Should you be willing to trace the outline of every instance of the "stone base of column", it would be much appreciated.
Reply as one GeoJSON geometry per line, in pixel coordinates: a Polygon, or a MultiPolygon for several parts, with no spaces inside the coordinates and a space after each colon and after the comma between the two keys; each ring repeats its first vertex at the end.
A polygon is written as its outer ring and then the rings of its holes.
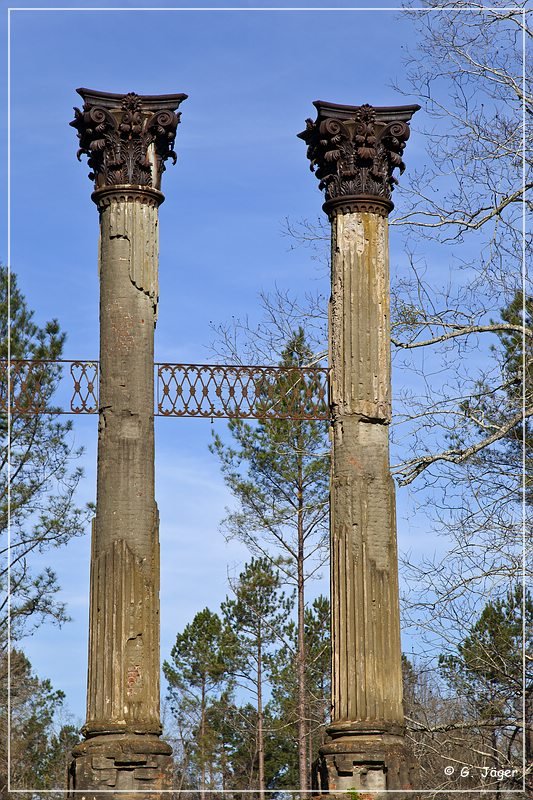
{"type": "Polygon", "coordinates": [[[356,723],[347,724],[327,728],[328,740],[320,749],[313,776],[313,789],[316,794],[324,794],[345,793],[350,790],[358,792],[358,799],[386,800],[387,795],[381,792],[393,790],[408,792],[411,800],[415,797],[411,787],[416,786],[412,761],[405,745],[402,731],[380,726],[364,727],[356,723]]]}
{"type": "MultiPolygon", "coordinates": [[[[149,800],[156,800],[158,790],[172,790],[173,773],[172,748],[157,736],[131,733],[105,734],[92,737],[78,744],[73,750],[73,758],[69,770],[69,797],[73,800],[109,800],[111,790],[121,790],[117,797],[121,800],[129,800],[128,790],[136,793],[131,798],[139,798],[139,791],[149,791],[149,800]],[[87,790],[85,795],[74,794],[71,790],[87,790]]],[[[168,799],[168,795],[161,795],[162,800],[168,799]]]]}

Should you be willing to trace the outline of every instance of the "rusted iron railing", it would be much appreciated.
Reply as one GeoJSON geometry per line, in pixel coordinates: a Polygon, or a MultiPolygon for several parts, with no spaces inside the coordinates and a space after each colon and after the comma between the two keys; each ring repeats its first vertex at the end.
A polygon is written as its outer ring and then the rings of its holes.
{"type": "MultiPolygon", "coordinates": [[[[64,413],[83,414],[98,413],[98,361],[62,360],[17,360],[9,362],[10,390],[10,405],[12,413],[32,414],[41,413],[64,413]],[[67,375],[70,383],[69,397],[64,397],[66,379],[67,375]],[[69,410],[55,404],[65,401],[69,402],[69,410]]],[[[6,411],[8,406],[8,362],[0,359],[0,410],[6,411]]]]}
{"type": "Polygon", "coordinates": [[[162,416],[229,418],[297,419],[305,420],[329,418],[327,370],[322,368],[208,365],[157,364],[158,382],[157,413],[162,416]]]}
{"type": "MultiPolygon", "coordinates": [[[[320,420],[329,420],[328,393],[328,369],[316,367],[287,367],[207,365],[156,363],[154,367],[156,390],[154,415],[165,417],[238,418],[320,420]]],[[[65,360],[11,360],[10,365],[11,413],[33,414],[40,413],[93,414],[98,412],[98,382],[99,366],[97,361],[65,360]]],[[[0,359],[0,411],[6,411],[8,406],[7,393],[8,362],[0,359]]]]}

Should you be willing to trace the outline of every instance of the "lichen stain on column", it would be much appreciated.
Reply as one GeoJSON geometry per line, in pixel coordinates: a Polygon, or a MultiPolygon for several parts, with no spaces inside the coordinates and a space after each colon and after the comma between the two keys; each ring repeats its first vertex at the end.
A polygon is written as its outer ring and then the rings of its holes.
{"type": "Polygon", "coordinates": [[[338,366],[332,373],[331,393],[333,406],[343,413],[355,413],[370,420],[390,420],[390,332],[388,312],[388,287],[389,281],[387,221],[376,214],[354,212],[336,215],[332,226],[333,246],[330,328],[332,362],[338,366]]]}
{"type": "Polygon", "coordinates": [[[129,278],[134,287],[149,297],[152,303],[153,314],[157,318],[158,286],[158,272],[157,267],[159,255],[158,226],[157,207],[147,203],[132,204],[123,202],[112,204],[109,209],[109,221],[108,226],[110,238],[124,238],[129,244],[129,250],[127,260],[129,267],[129,278]]]}

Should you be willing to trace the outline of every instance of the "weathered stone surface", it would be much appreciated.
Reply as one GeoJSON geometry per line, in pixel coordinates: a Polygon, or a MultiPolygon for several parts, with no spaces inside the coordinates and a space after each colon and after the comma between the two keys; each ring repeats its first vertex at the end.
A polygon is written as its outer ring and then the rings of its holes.
{"type": "Polygon", "coordinates": [[[95,736],[76,746],[73,752],[74,758],[69,777],[69,789],[84,792],[75,796],[91,800],[101,797],[109,796],[109,789],[121,790],[117,797],[123,797],[123,791],[140,792],[150,790],[150,798],[157,797],[158,790],[168,790],[172,785],[172,763],[170,746],[156,736],[138,736],[130,734],[109,734],[95,736]],[[108,795],[98,794],[106,790],[108,795]]]}
{"type": "Polygon", "coordinates": [[[410,798],[414,797],[410,790],[413,784],[412,771],[404,749],[403,736],[376,731],[372,732],[353,732],[349,735],[330,740],[322,747],[319,769],[315,779],[315,792],[327,791],[335,796],[335,792],[345,792],[352,790],[359,791],[358,800],[368,792],[372,800],[385,800],[390,790],[405,790],[410,798]]]}
{"type": "Polygon", "coordinates": [[[114,541],[105,551],[94,556],[91,568],[91,600],[88,711],[84,730],[89,733],[111,731],[160,732],[159,711],[159,654],[157,629],[154,625],[154,616],[157,624],[159,614],[157,588],[157,533],[154,537],[154,556],[147,565],[137,557],[124,539],[114,541]]]}
{"type": "Polygon", "coordinates": [[[88,740],[76,750],[71,785],[82,789],[96,789],[102,784],[119,789],[171,788],[170,747],[156,738],[161,734],[160,712],[159,593],[159,548],[158,517],[155,495],[153,398],[154,394],[154,331],[157,306],[158,194],[105,189],[94,194],[100,210],[100,409],[97,484],[97,508],[92,537],[87,717],[83,731],[88,740]],[[155,740],[159,749],[152,758],[147,757],[155,740]]]}
{"type": "Polygon", "coordinates": [[[100,212],[99,274],[100,278],[100,372],[97,492],[97,506],[92,535],[88,689],[85,740],[74,748],[68,786],[88,800],[98,797],[100,792],[114,790],[124,800],[133,792],[168,790],[172,785],[171,747],[160,738],[159,567],[158,513],[155,499],[154,442],[154,336],[158,296],[158,207],[164,198],[159,189],[166,158],[176,159],[172,147],[179,117],[175,110],[186,95],[151,96],[119,95],[79,90],[85,101],[83,112],[77,110],[74,123],[80,139],[80,152],[88,155],[96,190],[92,196],[100,212]]]}
{"type": "Polygon", "coordinates": [[[330,307],[330,328],[331,400],[334,415],[357,415],[363,419],[389,422],[391,413],[389,283],[388,221],[377,214],[365,212],[349,213],[336,213],[332,221],[332,281],[330,307]]]}
{"type": "Polygon", "coordinates": [[[93,533],[89,670],[86,732],[140,730],[159,733],[159,561],[158,522],[155,495],[153,409],[154,378],[153,371],[153,344],[156,296],[149,289],[157,286],[157,209],[134,199],[113,201],[101,207],[101,341],[100,364],[101,375],[97,489],[97,510],[93,533]],[[145,288],[137,285],[131,277],[136,264],[145,288]]]}
{"type": "Polygon", "coordinates": [[[367,211],[335,215],[332,222],[332,295],[330,311],[332,434],[331,520],[332,668],[332,718],[328,741],[322,749],[322,788],[362,790],[409,787],[409,782],[401,770],[403,716],[394,485],[389,470],[388,424],[390,420],[390,342],[387,219],[367,211]]]}
{"type": "Polygon", "coordinates": [[[332,718],[314,775],[314,789],[319,793],[353,790],[377,798],[392,790],[410,790],[413,783],[410,764],[404,745],[398,575],[394,485],[390,474],[388,429],[391,416],[390,310],[388,223],[395,168],[404,169],[402,154],[409,135],[408,121],[419,106],[373,108],[369,106],[343,106],[316,101],[317,121],[308,120],[306,131],[299,135],[308,143],[308,156],[327,198],[324,207],[332,224],[331,293],[329,316],[330,397],[332,414],[331,531],[332,677],[332,718]]]}

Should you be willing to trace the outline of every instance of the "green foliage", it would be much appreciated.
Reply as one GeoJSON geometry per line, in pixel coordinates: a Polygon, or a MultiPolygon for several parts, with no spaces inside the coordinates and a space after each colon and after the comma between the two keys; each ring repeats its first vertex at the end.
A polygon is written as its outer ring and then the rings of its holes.
{"type": "Polygon", "coordinates": [[[168,695],[173,713],[177,716],[181,728],[187,732],[190,744],[187,750],[187,761],[188,779],[194,784],[199,785],[202,791],[215,785],[218,777],[217,766],[217,752],[220,747],[220,732],[213,728],[213,718],[215,703],[228,705],[231,694],[231,677],[237,650],[237,639],[217,615],[206,608],[195,616],[193,620],[177,637],[171,652],[171,662],[163,662],[163,671],[168,683],[168,695]]]}
{"type": "MultiPolygon", "coordinates": [[[[252,559],[242,570],[230,596],[221,604],[221,617],[205,608],[177,637],[172,653],[172,664],[165,662],[163,669],[169,683],[169,696],[173,713],[187,744],[178,767],[182,789],[202,787],[227,791],[260,787],[260,751],[264,752],[264,785],[266,789],[294,789],[299,783],[298,745],[298,722],[297,639],[296,625],[289,616],[293,601],[282,592],[279,572],[265,559],[252,559]]],[[[316,757],[329,716],[330,668],[329,600],[320,595],[306,611],[305,618],[307,695],[306,713],[309,723],[310,754],[316,757]]]]}
{"type": "MultiPolygon", "coordinates": [[[[533,389],[533,342],[530,334],[524,338],[521,331],[501,331],[499,336],[505,355],[505,370],[510,379],[514,380],[514,392],[521,400],[522,394],[521,387],[525,384],[527,393],[531,396],[533,389]]],[[[504,322],[521,327],[533,330],[533,296],[529,295],[524,296],[523,291],[517,291],[513,299],[501,312],[501,317],[504,322]]]]}
{"type": "MultiPolygon", "coordinates": [[[[467,407],[474,409],[479,402],[479,408],[485,415],[501,422],[503,418],[503,412],[508,413],[512,410],[519,411],[525,394],[526,407],[530,405],[533,394],[533,297],[526,295],[525,299],[522,291],[516,291],[512,300],[500,311],[500,319],[490,321],[490,325],[503,325],[516,326],[516,330],[510,327],[495,331],[500,344],[491,346],[491,350],[499,366],[500,382],[492,387],[481,383],[478,388],[484,391],[479,391],[467,403],[467,407]]],[[[508,435],[507,440],[522,441],[521,426],[516,426],[508,435]]]]}
{"type": "MultiPolygon", "coordinates": [[[[10,734],[11,776],[11,786],[16,789],[31,788],[37,790],[64,789],[66,784],[66,774],[72,748],[80,739],[73,725],[59,725],[58,720],[62,710],[64,694],[61,690],[54,690],[49,680],[43,680],[34,675],[30,663],[21,651],[13,650],[11,654],[11,729],[10,734]]],[[[7,664],[7,653],[0,658],[0,687],[2,696],[0,706],[0,783],[4,794],[7,781],[7,664]]]]}
{"type": "MultiPolygon", "coordinates": [[[[501,311],[502,320],[512,325],[523,327],[528,333],[524,337],[520,331],[504,331],[499,334],[502,350],[503,372],[506,379],[506,393],[509,401],[518,411],[524,402],[526,409],[531,407],[533,400],[533,297],[529,295],[524,296],[522,291],[517,291],[511,303],[501,311]]],[[[506,438],[506,446],[513,462],[521,463],[523,455],[525,459],[525,496],[528,504],[533,504],[533,428],[530,416],[521,423],[513,427],[506,438]]]]}
{"type": "Polygon", "coordinates": [[[290,419],[262,419],[255,426],[240,420],[230,421],[228,428],[234,443],[226,444],[220,436],[215,436],[210,449],[219,457],[224,478],[239,507],[229,513],[224,523],[228,535],[244,542],[252,554],[273,561],[284,575],[286,581],[296,587],[297,607],[297,643],[299,774],[298,787],[306,790],[311,766],[306,752],[308,741],[308,721],[305,715],[305,641],[304,630],[305,588],[307,580],[314,576],[327,559],[329,494],[329,443],[327,422],[300,419],[312,406],[313,386],[305,386],[297,369],[313,363],[313,355],[301,327],[289,337],[278,365],[288,370],[263,389],[265,403],[291,413],[290,419]]]}
{"type": "Polygon", "coordinates": [[[253,559],[245,566],[233,588],[233,597],[228,597],[222,604],[221,609],[226,625],[233,631],[238,642],[238,647],[235,658],[234,675],[257,695],[263,680],[264,661],[269,647],[278,644],[283,637],[289,615],[294,605],[293,599],[286,596],[281,590],[281,581],[279,573],[267,558],[253,559]]]}
{"type": "Polygon", "coordinates": [[[227,625],[232,629],[238,642],[238,651],[233,674],[238,686],[247,690],[255,700],[256,720],[254,736],[257,759],[256,782],[260,790],[265,790],[265,735],[264,694],[269,662],[268,655],[272,647],[278,646],[288,628],[287,619],[294,605],[293,598],[287,598],[281,590],[280,574],[267,558],[251,560],[240,574],[237,582],[232,586],[234,597],[226,599],[221,608],[227,625]]]}
{"type": "MultiPolygon", "coordinates": [[[[271,699],[268,708],[272,726],[272,752],[269,758],[269,788],[294,788],[298,783],[298,722],[299,706],[297,672],[297,628],[292,622],[286,640],[270,659],[271,681],[271,699]]],[[[320,594],[305,611],[305,665],[306,683],[305,713],[308,721],[309,756],[310,764],[317,758],[319,746],[323,743],[330,710],[331,682],[330,604],[328,599],[320,594]]]]}
{"type": "MultiPolygon", "coordinates": [[[[238,420],[231,420],[228,425],[234,444],[229,446],[216,434],[210,449],[219,457],[225,482],[238,503],[238,510],[230,512],[224,523],[230,536],[241,539],[254,555],[276,558],[272,551],[283,554],[284,562],[278,562],[280,569],[296,581],[296,564],[298,557],[298,522],[301,527],[305,548],[303,559],[309,562],[308,573],[313,573],[324,557],[329,487],[329,446],[326,423],[321,421],[273,420],[265,419],[254,425],[238,420]]],[[[278,407],[309,409],[309,401],[305,387],[295,376],[277,381],[278,407]]],[[[301,367],[312,361],[312,352],[306,344],[304,334],[301,328],[291,339],[284,350],[279,367],[301,367]]]]}
{"type": "MultiPolygon", "coordinates": [[[[497,599],[486,604],[479,617],[457,649],[457,655],[440,656],[441,670],[448,683],[456,690],[461,697],[478,710],[481,717],[490,719],[495,723],[516,719],[521,703],[523,680],[522,670],[523,648],[530,652],[533,645],[533,600],[529,591],[524,595],[522,585],[516,585],[507,595],[505,599],[497,599]]],[[[526,673],[526,692],[533,693],[533,670],[526,673]]]]}
{"type": "Polygon", "coordinates": [[[307,660],[308,687],[311,701],[316,700],[320,708],[319,716],[323,721],[328,715],[328,709],[324,712],[323,704],[329,705],[330,686],[331,643],[330,638],[330,600],[323,595],[319,595],[305,611],[305,629],[307,660]]]}
{"type": "Polygon", "coordinates": [[[358,800],[361,796],[359,792],[355,789],[350,789],[346,791],[346,793],[350,799],[351,800],[358,800]]]}
{"type": "MultiPolygon", "coordinates": [[[[0,535],[2,539],[0,567],[0,587],[7,588],[8,555],[7,551],[8,495],[10,491],[11,566],[11,637],[16,639],[29,632],[45,619],[61,623],[67,619],[64,605],[55,598],[58,588],[55,572],[48,567],[37,573],[32,570],[31,555],[63,545],[72,537],[83,533],[90,509],[78,509],[73,498],[82,474],[81,468],[73,468],[72,464],[82,452],[73,448],[70,435],[72,425],[49,413],[25,414],[14,409],[11,416],[10,445],[10,470],[8,475],[8,442],[7,413],[0,413],[0,427],[2,468],[0,476],[0,535]]],[[[33,323],[33,315],[18,287],[15,275],[11,274],[10,287],[6,267],[0,267],[0,359],[7,359],[9,334],[11,359],[44,359],[40,368],[32,373],[33,377],[23,382],[14,379],[11,388],[19,406],[30,405],[36,395],[47,412],[54,411],[51,403],[59,378],[59,366],[45,362],[61,358],[65,338],[56,319],[47,323],[42,328],[33,323]],[[10,325],[7,314],[8,288],[10,288],[11,314],[10,325]]],[[[0,611],[0,639],[4,648],[6,640],[7,610],[4,602],[0,611]]],[[[7,397],[7,375],[4,369],[0,373],[0,396],[7,397]]]]}
{"type": "MultiPolygon", "coordinates": [[[[533,756],[533,671],[529,656],[533,647],[533,599],[529,590],[525,594],[521,585],[517,585],[502,599],[497,599],[486,604],[477,620],[458,647],[456,654],[440,657],[441,673],[460,702],[460,720],[471,727],[474,736],[463,743],[463,749],[491,753],[490,766],[520,767],[524,747],[526,763],[531,763],[533,756]],[[521,725],[524,718],[525,728],[521,725]]],[[[517,777],[508,785],[517,787],[521,781],[517,777]]]]}
{"type": "Polygon", "coordinates": [[[265,710],[266,745],[265,760],[265,767],[266,785],[268,789],[282,791],[297,788],[299,783],[298,746],[297,730],[295,724],[294,716],[288,720],[281,718],[273,704],[269,703],[265,710]]]}
{"type": "Polygon", "coordinates": [[[509,328],[495,331],[499,343],[491,346],[493,369],[488,375],[476,382],[471,395],[459,403],[465,421],[448,434],[448,439],[452,446],[460,450],[466,449],[479,439],[488,441],[485,446],[474,451],[467,460],[477,476],[492,485],[488,493],[493,493],[495,484],[502,488],[498,507],[503,508],[510,501],[512,505],[522,501],[524,487],[527,504],[533,503],[532,467],[533,463],[533,430],[531,422],[531,409],[533,398],[533,297],[516,290],[513,299],[500,311],[500,320],[492,320],[490,324],[516,326],[516,330],[509,328]],[[524,408],[527,416],[521,420],[524,408]]]}
{"type": "Polygon", "coordinates": [[[257,744],[256,740],[257,720],[257,711],[252,704],[237,705],[231,693],[227,691],[210,703],[207,710],[207,722],[211,737],[211,768],[216,778],[211,785],[225,791],[244,789],[248,790],[257,783],[257,744]]]}
{"type": "MultiPolygon", "coordinates": [[[[524,404],[526,411],[531,408],[533,397],[533,298],[529,295],[524,296],[522,291],[516,291],[510,303],[501,310],[501,322],[518,328],[497,331],[499,345],[493,345],[491,349],[498,366],[500,379],[494,387],[480,382],[476,397],[464,402],[462,407],[468,417],[474,420],[476,430],[484,436],[505,426],[509,419],[520,416],[524,404]]],[[[525,477],[526,499],[529,504],[533,501],[531,472],[533,461],[533,431],[529,413],[524,420],[513,425],[496,444],[481,452],[477,459],[481,467],[495,463],[503,473],[511,475],[515,483],[521,487],[522,460],[525,455],[525,477]]],[[[515,494],[521,500],[521,488],[515,494]]]]}
{"type": "Polygon", "coordinates": [[[225,679],[235,651],[235,643],[229,632],[225,630],[219,616],[206,608],[195,616],[192,623],[186,626],[183,632],[177,635],[176,642],[171,651],[172,663],[164,661],[163,670],[171,688],[176,687],[190,686],[208,693],[216,689],[225,679]]]}

